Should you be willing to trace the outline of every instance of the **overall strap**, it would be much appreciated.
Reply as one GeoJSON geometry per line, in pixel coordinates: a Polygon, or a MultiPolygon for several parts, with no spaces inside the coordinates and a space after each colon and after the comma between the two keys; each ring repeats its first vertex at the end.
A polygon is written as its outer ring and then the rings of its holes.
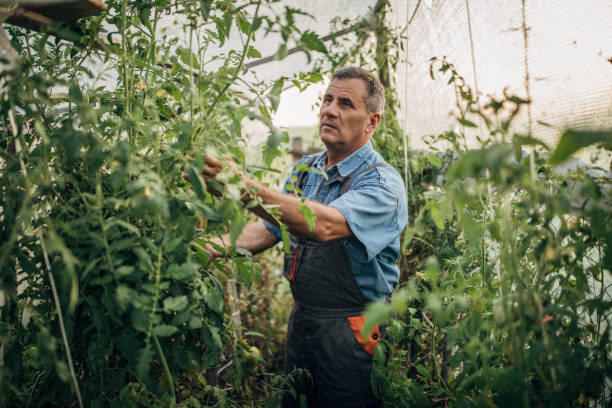
{"type": "Polygon", "coordinates": [[[340,196],[347,192],[350,188],[353,182],[358,176],[371,170],[377,167],[387,166],[391,166],[390,165],[384,162],[378,162],[359,172],[348,180],[344,184],[341,190],[338,195],[339,196],[340,196]]]}

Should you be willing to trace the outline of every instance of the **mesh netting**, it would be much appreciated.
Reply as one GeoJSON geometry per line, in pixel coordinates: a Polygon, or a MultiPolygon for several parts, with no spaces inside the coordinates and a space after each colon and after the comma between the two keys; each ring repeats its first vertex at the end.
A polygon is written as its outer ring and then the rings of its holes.
{"type": "Polygon", "coordinates": [[[520,131],[532,130],[535,136],[548,143],[554,143],[562,130],[568,128],[612,128],[612,42],[612,2],[606,0],[574,1],[533,0],[505,2],[492,2],[484,0],[395,0],[391,23],[400,27],[407,25],[404,62],[400,65],[396,80],[402,106],[401,116],[413,148],[424,148],[421,136],[429,134],[436,134],[453,127],[453,118],[448,115],[455,105],[455,94],[443,79],[431,80],[429,73],[429,58],[447,56],[470,86],[475,86],[480,94],[500,96],[506,86],[511,93],[532,99],[531,107],[523,111],[515,124],[520,131]]]}

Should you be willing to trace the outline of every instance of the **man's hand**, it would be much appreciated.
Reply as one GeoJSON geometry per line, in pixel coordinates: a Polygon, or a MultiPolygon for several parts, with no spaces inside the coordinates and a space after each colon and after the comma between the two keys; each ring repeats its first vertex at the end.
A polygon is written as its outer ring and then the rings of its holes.
{"type": "Polygon", "coordinates": [[[214,195],[219,196],[223,195],[221,189],[226,184],[217,178],[224,170],[224,166],[237,174],[246,182],[246,177],[229,155],[223,155],[223,162],[216,158],[209,156],[205,157],[205,165],[202,171],[202,175],[208,186],[212,188],[209,191],[214,195]]]}
{"type": "MultiPolygon", "coordinates": [[[[219,251],[209,243],[206,243],[204,247],[210,254],[209,262],[210,262],[216,258],[225,256],[224,255],[224,254],[219,251]]],[[[223,239],[215,238],[210,241],[213,241],[217,246],[222,247],[226,244],[221,240],[223,239]]]]}
{"type": "MultiPolygon", "coordinates": [[[[269,248],[274,245],[279,240],[265,227],[264,223],[260,221],[246,225],[236,242],[236,245],[245,249],[254,254],[256,254],[269,248]]],[[[230,245],[230,237],[228,233],[219,238],[214,238],[210,240],[218,246],[224,248],[228,248],[230,245]]],[[[225,256],[225,254],[218,251],[210,244],[206,244],[205,249],[210,252],[211,255],[210,262],[216,258],[225,256]]]]}

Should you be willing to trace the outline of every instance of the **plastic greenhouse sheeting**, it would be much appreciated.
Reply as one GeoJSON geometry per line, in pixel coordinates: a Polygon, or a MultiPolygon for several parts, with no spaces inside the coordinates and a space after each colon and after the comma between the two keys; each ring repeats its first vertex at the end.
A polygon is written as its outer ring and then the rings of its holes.
{"type": "MultiPolygon", "coordinates": [[[[332,1],[320,0],[301,1],[297,0],[263,2],[259,14],[274,19],[277,15],[283,21],[285,8],[290,8],[304,12],[294,14],[295,24],[301,31],[313,31],[318,37],[323,37],[334,32],[335,28],[343,29],[364,19],[368,20],[372,18],[372,12],[378,0],[336,0],[332,1]]],[[[264,36],[263,30],[259,29],[250,44],[261,53],[262,58],[252,57],[245,59],[245,65],[250,69],[245,79],[267,82],[283,77],[291,78],[295,74],[312,69],[315,62],[321,55],[316,52],[311,52],[309,57],[303,52],[294,53],[280,60],[272,59],[262,64],[261,60],[274,55],[283,41],[279,33],[272,32],[264,36]]],[[[190,33],[188,18],[171,7],[166,14],[161,15],[157,28],[157,37],[172,41],[175,47],[190,47],[195,50],[205,46],[200,40],[204,37],[197,29],[190,33]]],[[[86,62],[90,70],[94,73],[95,83],[90,83],[91,87],[103,85],[113,89],[118,80],[118,75],[110,63],[106,63],[95,57],[86,62]]],[[[219,47],[212,45],[208,46],[205,55],[209,56],[243,49],[245,38],[234,26],[223,45],[219,47]]],[[[221,60],[208,60],[205,70],[213,72],[221,66],[221,60]]],[[[254,96],[242,83],[238,82],[233,85],[233,89],[242,91],[248,98],[254,96]]],[[[343,41],[350,42],[354,35],[349,32],[342,36],[343,41]]],[[[253,14],[256,6],[251,4],[247,9],[249,14],[253,14]]],[[[106,27],[109,32],[117,31],[116,27],[106,27]]],[[[290,40],[287,47],[291,49],[294,45],[290,40]]],[[[202,31],[211,27],[202,27],[202,31]]]]}
{"type": "MultiPolygon", "coordinates": [[[[346,27],[343,23],[356,23],[363,19],[370,19],[378,0],[311,0],[307,1],[291,0],[284,0],[267,4],[260,9],[260,13],[271,17],[283,15],[285,8],[297,9],[309,15],[294,13],[295,25],[302,31],[313,31],[318,37],[323,37],[335,31],[335,27],[341,29],[346,27]]],[[[292,54],[281,60],[272,60],[262,64],[260,60],[275,54],[283,41],[279,33],[270,33],[264,37],[261,29],[255,36],[252,42],[253,47],[261,53],[262,58],[248,58],[245,62],[250,69],[249,78],[264,81],[271,81],[283,77],[289,77],[300,72],[311,69],[316,59],[320,57],[317,52],[311,52],[310,58],[303,52],[292,54]]],[[[183,29],[184,22],[181,15],[170,15],[163,16],[159,29],[169,37],[174,36],[179,37],[179,44],[186,47],[189,43],[188,32],[183,29]],[[180,24],[173,24],[176,20],[180,24]]],[[[244,36],[234,27],[228,38],[220,49],[215,50],[209,49],[208,53],[220,52],[226,53],[232,50],[239,50],[243,47],[244,36]]],[[[219,65],[212,61],[205,69],[214,71],[219,65]]],[[[249,95],[248,91],[238,83],[233,86],[249,95]]],[[[342,37],[349,42],[352,37],[352,33],[348,33],[342,37]]],[[[250,6],[248,10],[252,14],[255,6],[250,6]]],[[[290,41],[288,48],[293,47],[290,41]]]]}
{"type": "MultiPolygon", "coordinates": [[[[442,78],[431,80],[429,72],[430,57],[446,57],[471,86],[477,88],[479,94],[500,96],[506,86],[509,92],[532,100],[531,106],[523,111],[515,123],[517,130],[525,132],[531,129],[534,135],[548,144],[554,144],[564,128],[591,129],[612,128],[612,2],[608,0],[524,0],[507,1],[467,0],[393,0],[392,25],[407,28],[404,55],[396,76],[396,83],[402,106],[400,116],[410,139],[410,147],[425,148],[421,136],[438,133],[451,129],[455,121],[448,113],[455,107],[455,94],[442,78]]],[[[475,145],[475,135],[472,131],[471,144],[475,145]]]]}

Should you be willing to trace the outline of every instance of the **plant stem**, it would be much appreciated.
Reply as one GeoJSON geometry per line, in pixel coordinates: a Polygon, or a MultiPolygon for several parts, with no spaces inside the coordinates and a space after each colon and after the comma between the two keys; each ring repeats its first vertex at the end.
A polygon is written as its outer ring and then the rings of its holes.
{"type": "MultiPolygon", "coordinates": [[[[128,68],[130,65],[127,61],[128,57],[127,56],[126,28],[127,0],[122,1],[121,14],[121,52],[122,50],[121,59],[121,67],[123,72],[123,76],[125,93],[125,100],[124,115],[130,115],[131,110],[130,97],[130,88],[128,72],[128,68]]],[[[130,127],[129,132],[129,140],[132,144],[134,142],[133,137],[133,127],[130,127]]]]}
{"type": "Polygon", "coordinates": [[[108,238],[106,232],[106,226],[104,222],[103,207],[103,201],[102,190],[100,176],[100,169],[97,174],[96,181],[96,197],[98,202],[98,206],[99,210],[98,219],[100,226],[104,243],[106,260],[109,265],[109,268],[113,273],[114,278],[116,279],[115,269],[110,252],[110,248],[108,244],[108,238]]]}
{"type": "Polygon", "coordinates": [[[59,324],[65,349],[66,356],[70,372],[72,378],[80,408],[83,408],[83,403],[73,363],[63,320],[60,302],[55,283],[52,273],[49,261],[42,234],[39,230],[39,237],[43,254],[45,266],[47,271],[52,291],[57,315],[58,315],[59,324]]]}
{"type": "MultiPolygon", "coordinates": [[[[189,79],[190,91],[189,95],[190,109],[190,123],[192,127],[194,123],[194,74],[189,75],[189,79]]],[[[189,34],[189,49],[192,50],[193,48],[193,24],[191,24],[189,34]]],[[[190,51],[189,56],[190,67],[193,67],[193,57],[194,53],[190,51]]],[[[193,132],[191,135],[191,140],[193,137],[193,132]]],[[[200,69],[201,71],[201,66],[200,69]]]]}
{"type": "MultiPolygon", "coordinates": [[[[221,98],[235,81],[238,76],[241,69],[244,63],[244,60],[248,51],[252,37],[253,31],[253,24],[251,24],[247,38],[247,40],[244,46],[239,63],[235,70],[234,74],[230,81],[226,84],[222,90],[217,96],[206,112],[206,117],[208,118],[220,100],[221,98]]],[[[261,4],[261,0],[259,0],[254,14],[255,19],[258,15],[259,9],[261,4]]]]}
{"type": "Polygon", "coordinates": [[[153,333],[153,339],[161,361],[164,371],[167,377],[168,383],[170,389],[170,393],[172,397],[172,401],[171,406],[175,406],[176,402],[175,391],[172,375],[169,368],[168,364],[157,336],[153,333]]]}
{"type": "MultiPolygon", "coordinates": [[[[161,279],[161,269],[162,255],[163,255],[161,246],[157,248],[158,250],[158,256],[154,280],[155,278],[155,294],[153,299],[151,312],[149,318],[149,325],[147,333],[146,347],[148,347],[151,335],[155,336],[153,333],[153,320],[154,316],[157,311],[157,304],[159,300],[159,286],[161,279]]],[[[158,226],[160,221],[158,218],[158,226]]]]}

